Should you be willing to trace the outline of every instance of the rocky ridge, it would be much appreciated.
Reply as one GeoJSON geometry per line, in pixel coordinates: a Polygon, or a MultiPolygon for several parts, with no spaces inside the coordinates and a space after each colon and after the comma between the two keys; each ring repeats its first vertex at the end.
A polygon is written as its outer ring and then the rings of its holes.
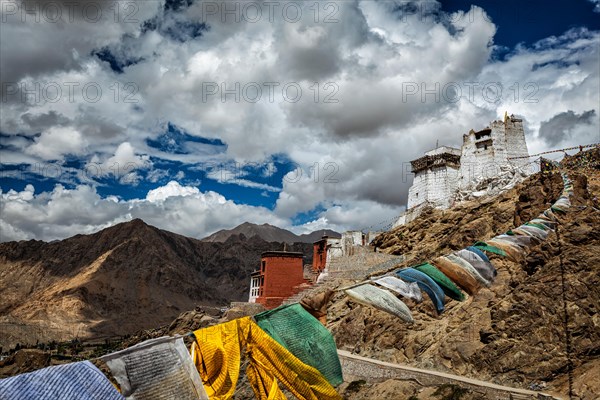
{"type": "Polygon", "coordinates": [[[328,229],[315,231],[308,234],[297,235],[292,232],[266,223],[261,225],[246,222],[234,228],[227,230],[221,230],[201,240],[207,242],[226,242],[230,237],[242,234],[248,238],[256,236],[264,240],[269,241],[292,243],[313,243],[318,240],[324,235],[331,237],[342,237],[339,233],[328,229]]]}

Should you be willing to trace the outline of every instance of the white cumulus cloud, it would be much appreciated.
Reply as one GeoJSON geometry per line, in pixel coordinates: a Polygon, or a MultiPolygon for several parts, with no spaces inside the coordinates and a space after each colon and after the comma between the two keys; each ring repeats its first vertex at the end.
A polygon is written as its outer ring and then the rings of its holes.
{"type": "Polygon", "coordinates": [[[178,181],[170,181],[164,186],[149,191],[145,199],[151,202],[156,202],[163,201],[170,197],[184,196],[195,195],[200,194],[200,190],[195,187],[184,186],[180,185],[178,181]]]}

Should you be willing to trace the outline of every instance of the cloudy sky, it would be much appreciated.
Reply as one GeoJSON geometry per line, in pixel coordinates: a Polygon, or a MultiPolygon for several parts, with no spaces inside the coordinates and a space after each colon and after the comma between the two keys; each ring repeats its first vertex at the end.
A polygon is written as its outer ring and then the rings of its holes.
{"type": "Polygon", "coordinates": [[[508,111],[524,118],[530,154],[600,141],[600,4],[597,0],[525,1],[318,1],[84,0],[1,0],[0,45],[1,114],[0,123],[0,240],[60,239],[79,233],[90,233],[119,222],[138,217],[155,226],[197,238],[244,222],[269,223],[302,233],[326,227],[339,230],[384,227],[404,209],[411,180],[409,162],[438,143],[460,147],[462,135],[472,128],[479,130],[508,111]]]}

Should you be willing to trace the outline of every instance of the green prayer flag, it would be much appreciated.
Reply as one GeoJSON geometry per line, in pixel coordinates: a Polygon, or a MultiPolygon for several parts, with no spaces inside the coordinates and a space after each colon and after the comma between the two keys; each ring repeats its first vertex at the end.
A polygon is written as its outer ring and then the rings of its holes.
{"type": "Polygon", "coordinates": [[[343,382],[341,365],[338,357],[336,344],[332,335],[323,325],[299,304],[295,303],[290,305],[284,305],[269,311],[263,312],[254,316],[255,321],[266,333],[292,353],[296,357],[306,364],[318,369],[332,386],[337,386],[343,382]]]}

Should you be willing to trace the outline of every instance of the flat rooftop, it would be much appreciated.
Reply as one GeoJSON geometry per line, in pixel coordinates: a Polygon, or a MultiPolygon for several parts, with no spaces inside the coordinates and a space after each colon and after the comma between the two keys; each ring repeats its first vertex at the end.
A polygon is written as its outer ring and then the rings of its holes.
{"type": "Polygon", "coordinates": [[[436,148],[425,152],[425,155],[433,156],[436,155],[446,153],[454,155],[461,155],[461,150],[457,148],[455,148],[448,146],[440,146],[436,148]]]}
{"type": "Polygon", "coordinates": [[[266,251],[261,254],[261,258],[268,257],[282,257],[299,258],[303,258],[303,253],[297,252],[277,251],[266,251]]]}

